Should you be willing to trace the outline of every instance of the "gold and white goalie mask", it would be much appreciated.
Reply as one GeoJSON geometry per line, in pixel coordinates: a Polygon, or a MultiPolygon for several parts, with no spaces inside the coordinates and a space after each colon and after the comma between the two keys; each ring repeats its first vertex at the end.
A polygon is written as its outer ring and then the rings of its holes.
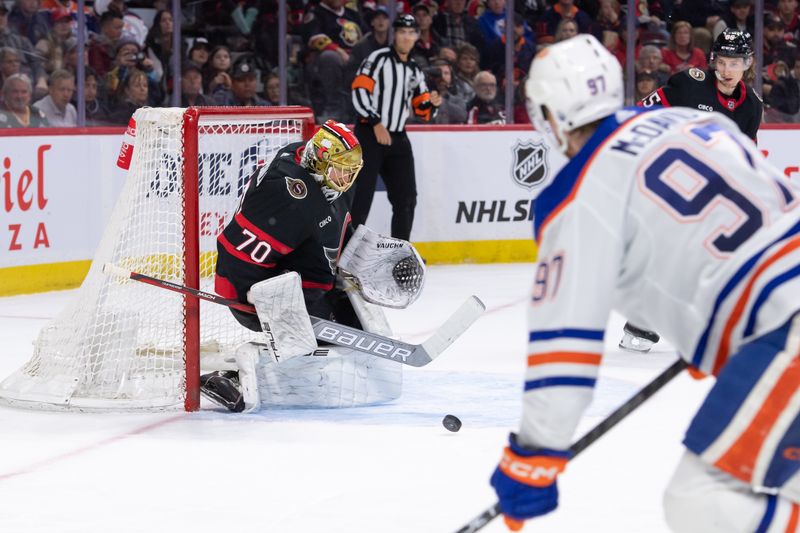
{"type": "Polygon", "coordinates": [[[353,132],[344,125],[332,120],[327,120],[307,143],[303,154],[302,165],[311,172],[321,187],[328,201],[332,202],[352,186],[363,165],[362,149],[353,132]]]}

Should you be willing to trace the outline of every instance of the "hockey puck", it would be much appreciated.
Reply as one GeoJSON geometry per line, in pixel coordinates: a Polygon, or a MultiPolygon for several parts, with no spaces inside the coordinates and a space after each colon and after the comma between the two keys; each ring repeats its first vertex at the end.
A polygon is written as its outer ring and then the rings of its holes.
{"type": "Polygon", "coordinates": [[[458,432],[462,426],[462,422],[454,415],[448,414],[443,418],[442,423],[444,427],[448,430],[452,432],[458,432]]]}

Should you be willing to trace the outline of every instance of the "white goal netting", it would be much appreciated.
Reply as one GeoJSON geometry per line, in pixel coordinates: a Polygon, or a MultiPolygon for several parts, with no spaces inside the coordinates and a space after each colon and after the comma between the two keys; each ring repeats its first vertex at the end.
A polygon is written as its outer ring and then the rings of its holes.
{"type": "MultiPolygon", "coordinates": [[[[292,118],[267,112],[239,114],[232,108],[221,114],[201,115],[196,123],[198,157],[195,161],[184,161],[184,151],[193,134],[184,130],[184,109],[142,109],[136,112],[136,142],[128,177],[100,243],[89,272],[73,302],[39,334],[31,360],[0,384],[0,399],[14,405],[47,409],[114,410],[183,408],[186,395],[186,355],[187,314],[182,295],[135,281],[104,274],[101,268],[107,263],[157,278],[185,285],[186,250],[193,240],[184,220],[193,194],[198,198],[199,256],[200,289],[212,292],[217,236],[232,215],[249,176],[256,167],[270,162],[278,148],[303,138],[304,117],[292,118]],[[198,190],[184,190],[184,175],[197,168],[198,190]]],[[[207,302],[200,302],[200,355],[211,357],[228,357],[237,345],[257,335],[237,324],[226,307],[207,302]]]]}

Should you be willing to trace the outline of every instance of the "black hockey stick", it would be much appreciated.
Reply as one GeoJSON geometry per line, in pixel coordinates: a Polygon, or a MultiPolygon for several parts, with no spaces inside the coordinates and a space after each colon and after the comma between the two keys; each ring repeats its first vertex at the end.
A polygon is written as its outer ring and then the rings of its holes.
{"type": "MultiPolygon", "coordinates": [[[[310,318],[316,339],[332,344],[345,347],[377,357],[416,367],[425,366],[447,349],[485,310],[484,304],[475,296],[471,296],[457,309],[455,313],[422,344],[410,344],[377,334],[368,332],[312,316],[310,318]]],[[[108,263],[103,266],[104,273],[130,279],[249,313],[257,314],[254,306],[218,296],[218,295],[138,273],[108,263]]]]}
{"type": "MultiPolygon", "coordinates": [[[[578,455],[641,405],[686,368],[689,364],[684,360],[680,358],[606,418],[578,440],[570,447],[573,457],[578,455]]],[[[479,531],[500,514],[500,503],[496,503],[457,531],[457,533],[473,533],[479,531]]]]}

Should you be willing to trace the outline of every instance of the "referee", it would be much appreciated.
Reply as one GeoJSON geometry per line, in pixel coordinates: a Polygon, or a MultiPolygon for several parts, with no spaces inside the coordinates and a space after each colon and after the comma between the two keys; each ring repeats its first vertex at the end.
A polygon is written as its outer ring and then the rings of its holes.
{"type": "Polygon", "coordinates": [[[391,236],[410,240],[416,202],[416,183],[412,147],[405,131],[405,124],[411,112],[426,121],[431,121],[441,103],[441,96],[435,91],[429,93],[422,70],[409,56],[419,36],[419,28],[413,16],[405,14],[397,17],[393,23],[394,33],[392,46],[375,50],[362,63],[352,84],[352,101],[358,116],[355,133],[362,147],[364,164],[356,184],[351,212],[354,227],[366,222],[374,195],[378,173],[382,176],[392,208],[391,236]]]}

